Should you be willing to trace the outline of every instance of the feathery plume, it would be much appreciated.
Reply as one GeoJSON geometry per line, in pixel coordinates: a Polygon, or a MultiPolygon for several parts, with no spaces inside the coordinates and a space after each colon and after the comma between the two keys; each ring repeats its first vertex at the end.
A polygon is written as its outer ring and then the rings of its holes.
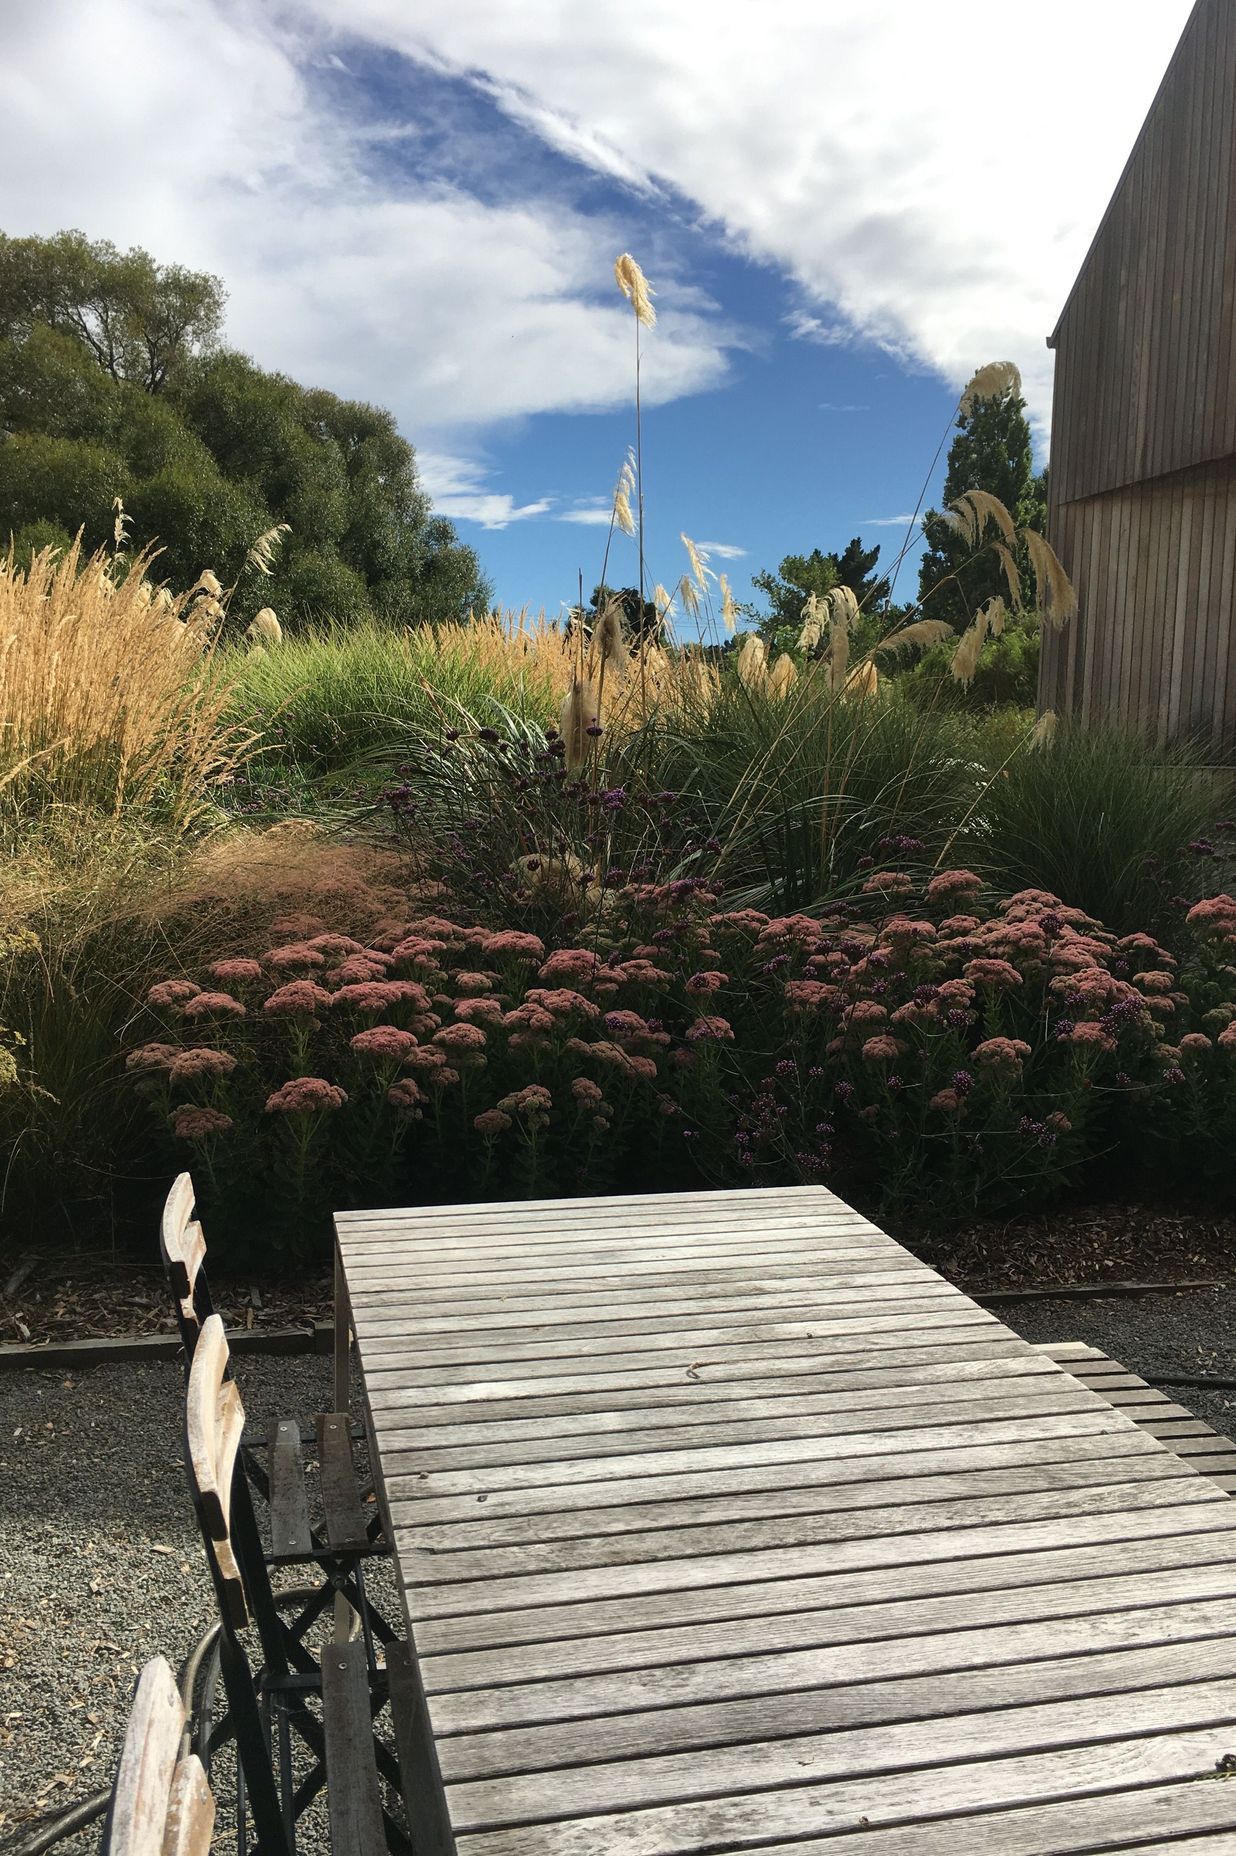
{"type": "Polygon", "coordinates": [[[687,553],[692,573],[701,597],[707,594],[707,579],[711,571],[707,565],[708,556],[684,533],[680,533],[680,538],[687,553]]]}
{"type": "Polygon", "coordinates": [[[1079,610],[1076,591],[1065,569],[1046,538],[1033,529],[1025,528],[1019,532],[1028,552],[1036,583],[1036,603],[1040,612],[1056,629],[1060,629],[1079,610]]]}
{"type": "Polygon", "coordinates": [[[845,684],[850,652],[850,636],[852,625],[860,618],[857,600],[850,586],[842,584],[831,589],[824,598],[829,618],[828,646],[831,689],[839,692],[845,684]]]}
{"type": "Polygon", "coordinates": [[[1049,710],[1039,716],[1030,734],[1028,745],[1033,751],[1040,751],[1050,745],[1055,736],[1058,723],[1058,717],[1055,711],[1049,710]]]}
{"type": "Polygon", "coordinates": [[[913,647],[927,648],[951,640],[955,635],[954,628],[943,620],[919,620],[904,626],[886,637],[873,647],[876,653],[894,652],[913,647]]]}
{"type": "Polygon", "coordinates": [[[630,537],[634,537],[636,530],[631,508],[630,499],[635,490],[636,478],[633,454],[629,449],[619,473],[614,493],[613,506],[614,520],[623,533],[630,537]]]}
{"type": "Polygon", "coordinates": [[[1020,612],[1023,608],[1024,602],[1022,594],[1021,575],[1015,554],[1012,548],[1002,541],[995,541],[993,546],[1003,572],[1009,594],[1009,602],[1015,612],[1020,612]]]}
{"type": "Polygon", "coordinates": [[[642,325],[651,328],[656,323],[656,313],[650,300],[653,293],[637,261],[628,253],[622,253],[616,261],[614,269],[615,279],[622,293],[632,305],[637,319],[642,325]]]}
{"type": "Polygon", "coordinates": [[[262,641],[273,644],[279,644],[282,640],[282,630],[276,614],[272,608],[265,607],[257,613],[244,634],[253,644],[262,641]]]}
{"type": "Polygon", "coordinates": [[[960,399],[959,410],[963,415],[969,413],[976,402],[1009,393],[1020,394],[1022,382],[1019,370],[1014,363],[1007,361],[989,363],[977,369],[967,384],[960,399]]]}
{"type": "Polygon", "coordinates": [[[797,679],[798,673],[793,660],[788,653],[782,653],[775,661],[768,675],[768,689],[775,696],[783,700],[797,679]]]}
{"type": "Polygon", "coordinates": [[[766,656],[764,643],[758,633],[748,633],[738,654],[737,670],[740,680],[748,690],[764,688],[767,679],[766,656]]]}
{"type": "Polygon", "coordinates": [[[592,739],[587,732],[590,726],[595,726],[599,720],[596,696],[589,680],[573,677],[560,711],[559,730],[565,749],[565,767],[568,772],[577,772],[585,763],[592,739]]]}
{"type": "Polygon", "coordinates": [[[870,659],[863,659],[847,676],[842,692],[843,697],[850,700],[862,700],[867,697],[877,695],[879,686],[879,674],[876,664],[870,659]]]}
{"type": "Polygon", "coordinates": [[[593,629],[592,640],[592,655],[596,667],[619,668],[626,660],[623,608],[619,599],[611,596],[604,602],[593,629]]]}
{"type": "Polygon", "coordinates": [[[972,546],[978,546],[989,521],[999,528],[1006,543],[1013,546],[1016,539],[1016,528],[1013,517],[999,498],[986,491],[971,489],[959,496],[944,513],[944,520],[972,546]]]}
{"type": "Polygon", "coordinates": [[[721,596],[721,615],[727,633],[732,635],[736,632],[737,614],[730,583],[726,574],[722,572],[719,577],[719,589],[721,596]]]}
{"type": "Polygon", "coordinates": [[[674,597],[662,584],[656,583],[653,593],[653,603],[657,612],[659,625],[663,632],[672,635],[673,629],[672,621],[674,602],[674,597]]]}
{"type": "Polygon", "coordinates": [[[112,506],[115,513],[113,534],[115,551],[119,552],[124,549],[128,541],[131,521],[126,512],[122,497],[118,495],[113,499],[112,506]]]}
{"type": "Polygon", "coordinates": [[[700,611],[700,596],[695,582],[689,574],[684,574],[678,584],[678,592],[684,612],[694,618],[698,618],[700,611]]]}
{"type": "Polygon", "coordinates": [[[959,641],[951,663],[952,676],[966,687],[971,683],[977,669],[982,649],[987,637],[990,614],[989,608],[994,602],[987,602],[976,614],[959,641]]]}
{"type": "Polygon", "coordinates": [[[283,536],[290,531],[290,524],[281,521],[260,535],[247,552],[245,566],[254,568],[261,573],[268,576],[272,573],[274,560],[282,543],[283,536]]]}
{"type": "Polygon", "coordinates": [[[804,652],[810,652],[819,644],[823,631],[824,613],[817,595],[812,591],[801,609],[802,626],[798,642],[799,649],[804,652]]]}

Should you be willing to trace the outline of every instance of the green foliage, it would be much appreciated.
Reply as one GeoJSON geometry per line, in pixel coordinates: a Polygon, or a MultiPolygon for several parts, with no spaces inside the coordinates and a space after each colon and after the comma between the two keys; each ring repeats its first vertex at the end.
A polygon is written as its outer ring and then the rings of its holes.
{"type": "Polygon", "coordinates": [[[22,526],[14,532],[11,538],[14,559],[19,568],[25,569],[33,556],[49,547],[57,557],[67,552],[73,542],[67,530],[50,520],[40,520],[22,526]]]}
{"type": "MultiPolygon", "coordinates": [[[[968,490],[977,489],[996,495],[1010,512],[1017,526],[1043,531],[1046,523],[1046,473],[1035,477],[1030,431],[1021,395],[1009,392],[976,400],[969,411],[960,414],[949,454],[943,497],[947,506],[968,490]]],[[[992,596],[1007,596],[1007,587],[998,559],[989,547],[972,560],[970,544],[949,527],[937,511],[928,511],[922,523],[928,546],[920,563],[919,599],[928,617],[951,622],[958,631],[964,630],[980,606],[992,596]]],[[[1026,599],[1032,598],[1023,549],[1019,562],[1026,599]]]]}
{"type": "Polygon", "coordinates": [[[213,346],[222,322],[225,292],[219,279],[174,265],[161,265],[139,248],[122,254],[108,241],[89,242],[80,232],[67,231],[50,238],[12,238],[0,233],[0,337],[22,341],[40,326],[72,336],[111,380],[131,382],[147,392],[162,392],[192,352],[213,346]]]}
{"type": "Polygon", "coordinates": [[[83,529],[86,549],[94,549],[111,540],[114,522],[113,498],[127,495],[132,485],[122,456],[102,445],[66,438],[20,435],[0,445],[0,533],[7,543],[8,535],[33,524],[50,523],[59,531],[83,529]]]}
{"type": "Polygon", "coordinates": [[[298,385],[216,345],[224,298],[217,280],[88,242],[74,232],[49,240],[0,238],[0,534],[46,520],[71,533],[83,526],[88,548],[110,538],[112,498],[122,496],[132,521],[131,544],[161,543],[160,571],[172,584],[189,585],[205,566],[232,581],[256,537],[281,522],[290,526],[270,583],[250,573],[229,609],[240,626],[262,605],[274,605],[284,625],[367,616],[402,625],[486,609],[491,594],[473,551],[459,543],[451,524],[433,516],[416,476],[415,455],[388,412],[298,385]]]}
{"type": "MultiPolygon", "coordinates": [[[[880,548],[865,549],[860,538],[855,536],[840,553],[825,553],[816,547],[809,556],[789,555],[782,560],[776,574],[766,569],[753,576],[753,584],[770,604],[767,613],[753,613],[770,655],[796,651],[802,624],[802,610],[810,594],[820,598],[840,584],[849,586],[867,618],[872,641],[877,634],[876,612],[888,598],[889,582],[876,574],[880,548]]],[[[860,651],[869,642],[864,635],[859,644],[860,651]]]]}
{"type": "Polygon", "coordinates": [[[1049,890],[1122,932],[1157,928],[1170,912],[1170,899],[1183,886],[1188,844],[1204,836],[1224,801],[1207,776],[1190,764],[1185,754],[1156,747],[1134,734],[1112,729],[1062,728],[1049,747],[1020,755],[1004,777],[995,779],[984,796],[980,820],[983,859],[995,882],[1013,887],[1034,886],[1049,890]]]}
{"type": "Polygon", "coordinates": [[[897,691],[916,706],[988,711],[1007,706],[1030,710],[1036,702],[1041,635],[1036,621],[1011,623],[1000,637],[985,641],[972,682],[967,685],[954,678],[950,669],[956,644],[946,643],[927,650],[913,667],[897,676],[897,691]]]}

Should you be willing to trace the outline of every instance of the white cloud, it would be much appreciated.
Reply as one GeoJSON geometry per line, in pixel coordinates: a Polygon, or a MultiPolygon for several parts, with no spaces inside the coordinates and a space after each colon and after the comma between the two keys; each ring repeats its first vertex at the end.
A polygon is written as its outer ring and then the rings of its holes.
{"type": "Polygon", "coordinates": [[[551,144],[605,173],[676,189],[741,250],[784,267],[807,299],[796,328],[801,337],[832,344],[853,331],[962,385],[980,361],[1009,357],[1021,366],[1031,407],[1040,421],[1047,415],[1052,364],[1044,346],[1189,11],[1189,0],[1127,0],[1114,33],[1110,6],[1091,0],[1039,0],[1030,31],[1022,9],[1006,4],[985,9],[980,46],[959,42],[949,9],[912,0],[767,0],[755,24],[749,6],[721,1],[701,31],[699,9],[682,0],[631,6],[628,0],[525,0],[517,7],[476,0],[312,0],[321,19],[463,74],[482,73],[492,95],[551,144]]]}
{"type": "Polygon", "coordinates": [[[555,520],[586,526],[608,527],[612,518],[612,506],[607,503],[603,505],[585,506],[556,512],[555,520]]]}
{"type": "Polygon", "coordinates": [[[821,402],[818,409],[823,411],[841,414],[856,414],[870,411],[870,407],[865,404],[843,404],[828,402],[821,402]]]}
{"type": "MultiPolygon", "coordinates": [[[[68,225],[223,275],[229,289],[227,338],[265,364],[344,394],[387,403],[414,437],[440,438],[540,412],[609,409],[631,396],[630,318],[611,284],[611,264],[628,228],[533,192],[491,201],[397,164],[386,152],[416,132],[416,122],[350,121],[318,89],[317,73],[343,64],[330,31],[307,4],[274,8],[259,0],[13,0],[5,14],[5,57],[0,66],[0,226],[10,233],[50,232],[68,225]]],[[[642,379],[649,405],[721,383],[732,334],[696,294],[667,304],[642,379]]],[[[576,157],[603,167],[602,150],[585,135],[576,139],[576,157]]],[[[479,520],[504,520],[502,499],[474,505],[479,520]]]]}
{"type": "Polygon", "coordinates": [[[918,517],[912,513],[908,513],[879,518],[866,518],[862,520],[861,527],[883,526],[898,527],[907,527],[917,521],[918,517]]]}
{"type": "Polygon", "coordinates": [[[487,487],[487,473],[484,466],[472,460],[438,452],[422,450],[418,455],[421,480],[432,499],[435,511],[441,515],[475,522],[488,529],[502,529],[515,522],[541,516],[551,509],[552,503],[547,497],[519,505],[509,493],[497,492],[487,487]]]}
{"type": "Polygon", "coordinates": [[[706,557],[715,556],[722,559],[738,559],[746,556],[748,549],[729,543],[708,541],[697,544],[698,548],[706,557]]]}

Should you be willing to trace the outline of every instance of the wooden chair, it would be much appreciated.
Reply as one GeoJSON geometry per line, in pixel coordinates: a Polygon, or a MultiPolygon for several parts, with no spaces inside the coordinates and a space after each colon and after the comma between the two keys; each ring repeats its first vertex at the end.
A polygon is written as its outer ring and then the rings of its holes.
{"type": "MultiPolygon", "coordinates": [[[[411,1660],[394,1643],[387,1648],[388,1672],[375,1688],[364,1639],[333,1639],[315,1661],[294,1626],[284,1622],[269,1574],[240,1457],[245,1412],[236,1382],[228,1376],[229,1352],[221,1318],[213,1313],[202,1324],[195,1343],[186,1400],[186,1456],[191,1490],[220,1614],[219,1665],[227,1701],[226,1733],[236,1739],[239,1777],[238,1819],[248,1804],[258,1836],[255,1856],[293,1856],[297,1819],[326,1783],[333,1848],[343,1856],[370,1856],[412,1849],[403,1829],[383,1804],[379,1777],[402,1792],[401,1764],[374,1734],[373,1722],[393,1687],[403,1693],[411,1660]],[[292,1755],[293,1733],[306,1745],[314,1761],[306,1778],[294,1779],[292,1755]],[[251,1628],[261,1657],[256,1672],[244,1645],[251,1628]],[[308,1706],[310,1696],[320,1699],[321,1716],[308,1706]]],[[[198,1742],[207,1763],[223,1736],[222,1730],[198,1742]]],[[[401,1714],[396,1721],[397,1742],[403,1747],[408,1738],[401,1714]]],[[[409,1811],[425,1809],[418,1797],[409,1811]]]]}
{"type": "MultiPolygon", "coordinates": [[[[389,1552],[379,1511],[366,1515],[351,1453],[355,1432],[346,1413],[318,1413],[311,1429],[303,1429],[297,1415],[272,1420],[264,1437],[246,1435],[241,1456],[250,1484],[267,1507],[268,1535],[264,1551],[268,1565],[284,1567],[317,1564],[325,1576],[307,1626],[336,1593],[342,1593],[358,1613],[372,1665],[374,1635],[385,1644],[396,1640],[396,1631],[368,1600],[361,1561],[370,1556],[389,1552]],[[316,1444],[323,1522],[317,1527],[310,1520],[306,1448],[316,1444]]],[[[205,1267],[207,1248],[202,1226],[195,1216],[195,1192],[190,1174],[179,1174],[168,1194],[160,1224],[160,1249],[189,1370],[204,1322],[214,1313],[205,1267]]]]}
{"type": "Polygon", "coordinates": [[[209,1856],[215,1816],[215,1800],[199,1757],[187,1750],[188,1724],[171,1668],[162,1657],[156,1657],[142,1669],[129,1719],[103,1837],[100,1856],[209,1856]]]}

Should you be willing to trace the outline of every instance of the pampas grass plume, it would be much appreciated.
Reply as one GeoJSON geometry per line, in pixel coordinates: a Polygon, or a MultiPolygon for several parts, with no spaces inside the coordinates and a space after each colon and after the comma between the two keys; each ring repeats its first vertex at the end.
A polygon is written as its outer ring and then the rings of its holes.
{"type": "Polygon", "coordinates": [[[745,687],[750,690],[760,689],[765,686],[767,679],[766,654],[763,639],[756,633],[749,633],[739,651],[737,661],[738,676],[745,687]]]}
{"type": "Polygon", "coordinates": [[[1021,531],[1021,538],[1027,548],[1036,583],[1036,602],[1040,611],[1057,630],[1078,613],[1078,603],[1075,589],[1066,571],[1048,541],[1036,531],[1026,528],[1021,531]]]}
{"type": "Polygon", "coordinates": [[[1058,717],[1055,711],[1049,710],[1039,716],[1030,734],[1028,746],[1035,751],[1040,751],[1049,746],[1054,739],[1058,724],[1058,717]]]}
{"type": "Polygon", "coordinates": [[[907,625],[892,633],[875,645],[874,650],[879,653],[894,652],[911,647],[926,648],[949,641],[955,636],[954,629],[948,622],[940,620],[920,620],[907,625]]]}
{"type": "Polygon", "coordinates": [[[722,573],[719,578],[719,588],[721,596],[721,614],[727,633],[732,635],[736,632],[737,613],[732,591],[727,575],[722,573]]]}
{"type": "Polygon", "coordinates": [[[651,302],[652,291],[637,261],[628,253],[622,253],[616,261],[614,269],[615,279],[622,293],[632,305],[637,319],[645,327],[654,327],[656,320],[656,313],[651,302]]]}
{"type": "Polygon", "coordinates": [[[798,673],[793,660],[788,653],[782,653],[775,661],[768,675],[768,686],[771,693],[777,697],[784,699],[797,679],[798,673]]]}
{"type": "Polygon", "coordinates": [[[282,642],[282,630],[276,614],[272,608],[264,607],[257,613],[247,629],[245,636],[254,644],[262,643],[277,644],[282,642]]]}
{"type": "Polygon", "coordinates": [[[1020,394],[1022,382],[1019,370],[1014,363],[1007,361],[987,363],[976,370],[962,393],[958,410],[964,415],[969,413],[976,402],[1008,393],[1020,394]]]}

